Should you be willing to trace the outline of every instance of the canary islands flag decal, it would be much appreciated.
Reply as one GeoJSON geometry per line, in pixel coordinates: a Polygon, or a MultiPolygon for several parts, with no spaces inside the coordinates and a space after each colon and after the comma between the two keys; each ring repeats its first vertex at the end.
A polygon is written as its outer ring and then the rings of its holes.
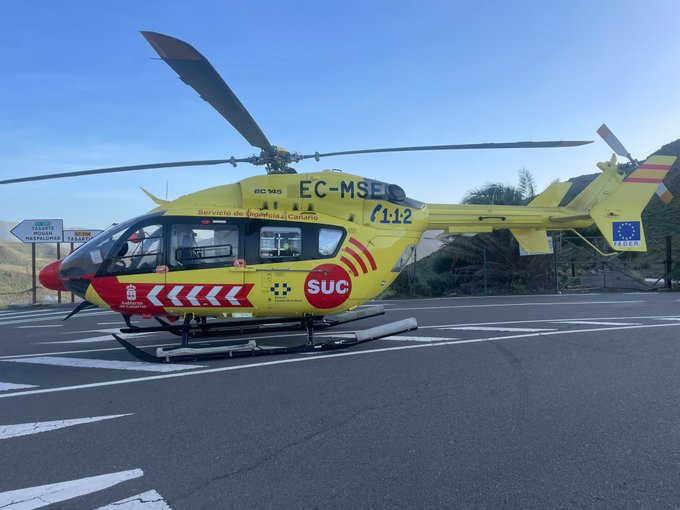
{"type": "Polygon", "coordinates": [[[613,247],[637,247],[641,246],[641,227],[639,221],[626,221],[622,222],[612,222],[613,232],[613,247]]]}

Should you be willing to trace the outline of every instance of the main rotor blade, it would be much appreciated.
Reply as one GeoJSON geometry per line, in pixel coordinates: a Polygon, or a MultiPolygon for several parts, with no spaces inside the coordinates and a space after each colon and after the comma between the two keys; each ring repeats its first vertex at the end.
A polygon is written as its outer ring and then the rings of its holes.
{"type": "Polygon", "coordinates": [[[183,41],[160,33],[145,31],[140,32],[161,57],[179,76],[182,81],[193,88],[198,94],[214,108],[253,146],[267,151],[271,150],[272,146],[255,121],[233,92],[206,58],[190,45],[183,41]]]}
{"type": "Polygon", "coordinates": [[[633,158],[627,150],[623,145],[605,124],[601,124],[603,125],[598,128],[597,132],[602,138],[617,155],[625,157],[632,162],[633,158]]]}
{"type": "Polygon", "coordinates": [[[317,153],[309,155],[302,155],[303,159],[313,158],[317,160],[322,157],[345,155],[373,153],[394,152],[419,151],[444,150],[494,149],[535,148],[567,147],[578,146],[592,143],[592,141],[548,141],[534,142],[528,141],[526,142],[488,143],[447,145],[424,146],[403,147],[372,149],[323,153],[317,153]]]}
{"type": "Polygon", "coordinates": [[[0,184],[5,184],[43,180],[89,175],[122,172],[138,170],[156,169],[176,167],[216,165],[220,164],[229,163],[248,162],[249,158],[243,159],[213,160],[203,160],[189,161],[173,162],[115,167],[68,172],[17,178],[5,180],[0,180],[0,184]]]}

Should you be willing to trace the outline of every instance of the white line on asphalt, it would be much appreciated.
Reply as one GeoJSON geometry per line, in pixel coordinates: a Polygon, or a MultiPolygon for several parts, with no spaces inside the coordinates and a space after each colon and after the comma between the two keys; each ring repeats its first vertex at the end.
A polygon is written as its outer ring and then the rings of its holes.
{"type": "MultiPolygon", "coordinates": [[[[507,296],[464,296],[452,297],[423,298],[418,298],[417,301],[441,301],[448,300],[452,301],[471,300],[480,300],[501,299],[509,297],[507,296]]],[[[392,299],[390,300],[375,300],[371,302],[374,304],[399,305],[412,300],[410,299],[392,299]]],[[[568,294],[547,294],[542,296],[546,298],[568,298],[575,297],[578,295],[568,294]]],[[[535,299],[537,295],[528,294],[524,295],[518,295],[512,296],[512,299],[535,299]]],[[[593,293],[589,292],[587,296],[598,296],[602,293],[593,293]]],[[[651,294],[646,293],[643,295],[648,296],[651,294]]]]}
{"type": "Polygon", "coordinates": [[[552,331],[556,330],[553,328],[527,328],[505,327],[483,326],[445,326],[438,329],[452,330],[477,331],[496,331],[519,332],[529,332],[552,331]]]}
{"type": "Polygon", "coordinates": [[[661,317],[658,319],[662,320],[679,321],[680,321],[680,317],[661,317]]]}
{"type": "MultiPolygon", "coordinates": [[[[90,343],[105,342],[116,341],[114,337],[111,334],[67,341],[65,341],[33,342],[37,345],[52,344],[69,344],[90,343]]],[[[132,339],[150,335],[154,333],[134,333],[132,334],[120,334],[119,336],[125,339],[132,339]]]]}
{"type": "Polygon", "coordinates": [[[157,491],[151,490],[101,507],[94,510],[171,510],[171,508],[157,491]]]}
{"type": "MultiPolygon", "coordinates": [[[[61,320],[59,316],[55,317],[51,317],[29,318],[31,319],[24,318],[12,320],[5,320],[7,321],[0,320],[0,326],[6,325],[19,324],[27,322],[41,322],[48,321],[61,320]]],[[[81,318],[98,315],[107,314],[112,313],[107,311],[102,311],[98,312],[92,312],[86,315],[77,314],[70,319],[69,320],[76,318],[81,318]]]]}
{"type": "Polygon", "coordinates": [[[50,431],[73,426],[87,423],[91,423],[130,415],[134,413],[103,416],[83,418],[60,420],[9,425],[0,425],[0,440],[21,436],[28,435],[50,431]]]}
{"type": "Polygon", "coordinates": [[[13,390],[30,388],[37,387],[39,387],[35,385],[21,384],[10,383],[0,382],[0,391],[6,391],[13,390]]]}
{"type": "Polygon", "coordinates": [[[0,507],[4,510],[29,510],[45,506],[102,490],[128,480],[140,477],[145,473],[140,469],[130,470],[57,483],[9,491],[0,493],[0,507]]]}
{"type": "Polygon", "coordinates": [[[17,329],[23,329],[42,328],[46,328],[63,327],[63,324],[53,324],[49,325],[32,325],[20,326],[16,326],[17,329]]]}
{"type": "MultiPolygon", "coordinates": [[[[57,316],[66,316],[71,310],[66,308],[59,310],[46,310],[43,312],[35,311],[15,312],[0,314],[0,321],[4,321],[9,319],[20,318],[38,317],[57,316]]],[[[117,313],[109,310],[94,309],[84,310],[79,313],[79,315],[84,316],[94,313],[100,313],[103,311],[107,313],[117,313]]]]}
{"type": "Polygon", "coordinates": [[[550,319],[522,320],[502,321],[471,323],[443,324],[437,325],[419,325],[419,329],[426,329],[465,326],[495,325],[510,324],[520,324],[549,323],[557,321],[578,320],[637,320],[641,319],[664,320],[680,320],[680,317],[670,316],[628,316],[624,317],[596,317],[574,318],[566,318],[562,319],[558,318],[550,319]]]}
{"type": "MultiPolygon", "coordinates": [[[[458,340],[458,338],[438,337],[418,336],[396,335],[380,338],[380,340],[405,341],[428,342],[434,342],[449,341],[458,340]]],[[[355,338],[355,334],[325,334],[323,335],[315,335],[317,336],[321,336],[343,338],[355,338]]]]}
{"type": "Polygon", "coordinates": [[[316,356],[308,356],[297,358],[288,358],[266,362],[237,365],[168,374],[115,380],[77,385],[30,390],[0,395],[0,399],[21,396],[69,391],[142,382],[188,376],[200,375],[263,367],[310,361],[319,361],[333,358],[363,355],[386,352],[472,343],[477,343],[535,337],[543,337],[566,334],[573,335],[586,333],[607,331],[637,329],[672,327],[680,327],[679,323],[632,326],[553,331],[463,340],[412,344],[403,346],[359,350],[328,354],[320,354],[316,356]]]}
{"type": "Polygon", "coordinates": [[[130,370],[156,372],[171,372],[199,368],[203,368],[203,365],[170,364],[166,364],[126,361],[102,360],[83,358],[70,358],[51,356],[40,356],[17,359],[7,359],[2,361],[11,362],[37,364],[84,368],[98,368],[120,370],[130,370]]]}
{"type": "Polygon", "coordinates": [[[419,307],[395,308],[388,308],[385,312],[400,311],[423,310],[448,309],[483,308],[498,307],[512,307],[535,306],[554,306],[583,305],[598,305],[621,304],[626,304],[645,303],[641,300],[624,300],[620,301],[591,301],[569,302],[539,302],[517,303],[502,303],[494,304],[472,305],[453,305],[441,306],[419,307]]]}
{"type": "Polygon", "coordinates": [[[595,325],[599,325],[622,326],[626,326],[639,325],[639,323],[633,323],[611,322],[593,321],[568,319],[566,320],[563,319],[559,320],[549,321],[553,323],[564,324],[572,324],[595,325]]]}

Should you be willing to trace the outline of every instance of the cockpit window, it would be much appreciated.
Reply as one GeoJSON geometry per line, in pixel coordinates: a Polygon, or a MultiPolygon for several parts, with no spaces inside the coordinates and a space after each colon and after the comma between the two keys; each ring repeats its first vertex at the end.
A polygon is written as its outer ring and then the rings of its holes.
{"type": "Polygon", "coordinates": [[[326,256],[332,256],[335,252],[340,241],[343,235],[343,230],[330,228],[319,228],[319,236],[318,249],[319,255],[326,256]]]}
{"type": "Polygon", "coordinates": [[[302,238],[301,229],[297,227],[281,227],[265,226],[260,229],[260,257],[264,259],[291,257],[300,257],[302,248],[302,238]]]}
{"type": "Polygon", "coordinates": [[[237,226],[219,222],[221,220],[202,220],[206,223],[189,222],[172,224],[171,233],[170,265],[172,269],[198,268],[208,266],[232,264],[238,256],[239,248],[239,230],[237,226]]]}
{"type": "Polygon", "coordinates": [[[162,225],[155,224],[142,227],[126,233],[127,237],[126,241],[122,244],[118,245],[117,252],[111,258],[108,268],[108,273],[113,274],[145,272],[154,272],[159,265],[163,263],[162,257],[163,247],[163,229],[162,225]]]}
{"type": "Polygon", "coordinates": [[[97,272],[103,261],[108,259],[111,255],[109,253],[120,238],[138,219],[134,219],[118,224],[114,224],[98,235],[79,247],[63,261],[60,267],[60,278],[74,278],[91,275],[97,272]]]}

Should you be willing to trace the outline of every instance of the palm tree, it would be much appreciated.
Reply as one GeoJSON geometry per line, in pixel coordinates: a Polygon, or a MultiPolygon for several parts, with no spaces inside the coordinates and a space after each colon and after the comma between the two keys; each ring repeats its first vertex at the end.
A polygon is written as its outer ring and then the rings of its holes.
{"type": "Polygon", "coordinates": [[[489,183],[485,185],[467,192],[462,199],[462,203],[466,204],[489,205],[523,205],[532,199],[535,195],[535,180],[530,171],[522,167],[519,171],[519,181],[517,186],[500,183],[489,183]]]}

